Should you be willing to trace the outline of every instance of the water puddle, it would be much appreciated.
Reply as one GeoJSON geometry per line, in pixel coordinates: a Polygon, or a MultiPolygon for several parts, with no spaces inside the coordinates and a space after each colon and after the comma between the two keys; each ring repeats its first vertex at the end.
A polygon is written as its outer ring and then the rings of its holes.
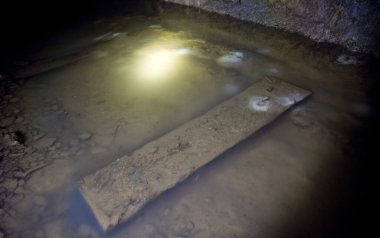
{"type": "MultiPolygon", "coordinates": [[[[366,95],[356,58],[341,56],[333,59],[308,46],[308,41],[300,47],[292,48],[292,39],[264,28],[240,29],[242,35],[235,35],[225,22],[204,23],[189,17],[177,18],[169,12],[159,17],[123,17],[108,19],[85,25],[30,57],[37,63],[24,65],[12,82],[2,76],[1,81],[4,86],[1,102],[0,127],[2,134],[0,180],[1,207],[0,212],[2,231],[10,237],[79,237],[246,237],[267,236],[281,231],[289,216],[296,222],[305,216],[302,209],[311,209],[313,196],[324,191],[325,181],[319,178],[329,178],[336,163],[342,163],[343,152],[351,131],[363,126],[363,120],[371,115],[373,109],[366,95]],[[167,193],[146,208],[132,221],[108,234],[102,233],[74,187],[78,180],[202,113],[268,75],[314,91],[313,97],[277,121],[263,133],[245,142],[201,170],[174,190],[167,193]]],[[[264,112],[270,106],[265,98],[252,98],[249,107],[264,112]]],[[[322,197],[321,203],[329,203],[328,196],[322,197]]],[[[285,97],[280,103],[287,104],[289,99],[285,97]]]]}

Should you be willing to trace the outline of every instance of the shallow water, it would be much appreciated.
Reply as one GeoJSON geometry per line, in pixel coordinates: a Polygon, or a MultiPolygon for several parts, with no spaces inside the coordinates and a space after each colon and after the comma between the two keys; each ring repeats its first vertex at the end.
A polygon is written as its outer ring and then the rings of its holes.
{"type": "MultiPolygon", "coordinates": [[[[336,195],[345,185],[352,163],[347,156],[354,131],[364,127],[365,120],[373,114],[374,108],[365,91],[371,83],[362,73],[363,66],[338,64],[334,60],[346,51],[330,50],[332,46],[317,46],[303,38],[254,25],[230,20],[180,8],[186,14],[179,18],[180,13],[168,11],[159,17],[126,17],[108,18],[85,24],[58,37],[41,49],[30,55],[28,60],[35,63],[32,70],[22,69],[29,75],[10,96],[21,100],[3,106],[4,111],[12,107],[22,108],[15,116],[24,120],[15,122],[8,128],[25,132],[29,149],[24,149],[17,168],[27,168],[50,163],[22,180],[13,191],[7,193],[2,211],[1,226],[10,237],[261,237],[302,235],[328,228],[324,221],[332,214],[338,199],[336,195]],[[313,96],[260,132],[234,148],[149,205],[130,222],[107,234],[102,233],[78,196],[74,186],[80,179],[202,113],[266,76],[276,77],[312,91],[313,96]]],[[[5,176],[12,178],[12,172],[4,170],[5,176]]]]}

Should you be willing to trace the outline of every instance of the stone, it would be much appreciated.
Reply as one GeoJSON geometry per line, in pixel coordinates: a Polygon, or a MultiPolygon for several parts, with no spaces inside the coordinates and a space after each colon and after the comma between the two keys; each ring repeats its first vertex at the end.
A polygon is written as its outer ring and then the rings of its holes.
{"type": "Polygon", "coordinates": [[[311,92],[278,80],[275,84],[276,89],[275,94],[268,94],[266,88],[272,84],[266,80],[262,80],[249,87],[244,91],[211,109],[207,113],[187,122],[170,132],[155,140],[151,141],[129,155],[125,155],[109,165],[93,174],[86,177],[79,183],[79,191],[91,209],[101,227],[105,230],[110,230],[122,222],[126,222],[148,203],[164,192],[172,188],[184,180],[200,168],[217,158],[226,151],[270,123],[292,106],[310,96],[311,92]],[[250,101],[254,97],[261,101],[265,99],[268,104],[266,111],[258,110],[250,106],[250,101]],[[152,154],[156,148],[160,149],[152,154]],[[203,122],[207,119],[207,124],[203,122]]]}
{"type": "Polygon", "coordinates": [[[11,116],[9,117],[7,117],[1,120],[0,121],[0,128],[6,128],[10,126],[15,122],[16,118],[17,117],[11,116]]]}
{"type": "Polygon", "coordinates": [[[92,133],[86,133],[88,132],[80,134],[78,138],[83,141],[89,140],[92,136],[92,133]]]}

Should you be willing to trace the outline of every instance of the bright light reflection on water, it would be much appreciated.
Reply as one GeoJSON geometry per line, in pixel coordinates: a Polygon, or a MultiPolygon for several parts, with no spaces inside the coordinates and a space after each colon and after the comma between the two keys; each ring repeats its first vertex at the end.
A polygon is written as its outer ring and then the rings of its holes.
{"type": "Polygon", "coordinates": [[[154,84],[163,82],[171,78],[183,65],[182,57],[188,55],[192,52],[189,49],[185,48],[172,49],[158,46],[159,47],[151,47],[145,48],[139,51],[135,71],[135,75],[138,80],[144,83],[154,84]]]}

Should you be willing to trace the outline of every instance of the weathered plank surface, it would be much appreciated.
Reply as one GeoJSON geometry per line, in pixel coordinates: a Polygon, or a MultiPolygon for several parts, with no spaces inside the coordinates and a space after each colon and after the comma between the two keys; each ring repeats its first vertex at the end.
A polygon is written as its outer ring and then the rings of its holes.
{"type": "Polygon", "coordinates": [[[128,220],[150,201],[165,191],[173,187],[178,183],[184,180],[196,170],[208,163],[273,120],[293,105],[309,96],[310,92],[278,80],[266,79],[254,84],[243,92],[215,107],[203,115],[184,124],[176,129],[136,150],[132,155],[123,157],[97,172],[83,179],[79,184],[79,189],[104,230],[108,230],[123,222],[128,220]]]}

